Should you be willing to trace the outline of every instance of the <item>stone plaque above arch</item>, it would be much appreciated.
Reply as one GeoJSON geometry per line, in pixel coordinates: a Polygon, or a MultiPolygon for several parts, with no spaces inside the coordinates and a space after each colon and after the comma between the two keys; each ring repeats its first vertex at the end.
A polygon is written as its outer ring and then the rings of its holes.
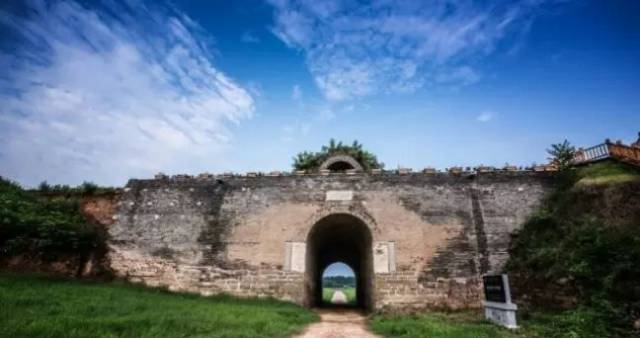
{"type": "Polygon", "coordinates": [[[352,157],[347,155],[338,155],[327,158],[320,166],[320,170],[339,171],[354,170],[359,171],[363,171],[362,165],[352,157]]]}

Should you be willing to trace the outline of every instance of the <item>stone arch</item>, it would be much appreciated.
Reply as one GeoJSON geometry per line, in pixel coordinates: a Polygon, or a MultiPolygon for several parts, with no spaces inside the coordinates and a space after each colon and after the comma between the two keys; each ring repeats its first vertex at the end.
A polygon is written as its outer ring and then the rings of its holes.
{"type": "Polygon", "coordinates": [[[367,211],[365,207],[360,204],[354,204],[346,205],[337,203],[335,204],[328,204],[320,208],[304,221],[304,227],[302,227],[296,231],[294,238],[304,241],[309,238],[309,235],[315,225],[322,219],[333,214],[348,214],[358,219],[367,226],[374,239],[378,236],[379,230],[376,221],[371,214],[367,211]]]}
{"type": "Polygon", "coordinates": [[[343,262],[352,268],[356,276],[356,288],[357,306],[370,311],[374,306],[373,292],[374,275],[372,246],[373,240],[372,233],[369,226],[360,218],[348,213],[334,213],[321,218],[313,226],[306,237],[305,303],[309,306],[322,306],[322,285],[321,281],[322,273],[327,266],[335,262],[343,262]]]}
{"type": "Polygon", "coordinates": [[[337,156],[332,156],[326,159],[320,166],[320,170],[340,171],[344,171],[348,170],[353,169],[357,171],[363,171],[362,165],[352,157],[347,155],[335,155],[337,156]]]}

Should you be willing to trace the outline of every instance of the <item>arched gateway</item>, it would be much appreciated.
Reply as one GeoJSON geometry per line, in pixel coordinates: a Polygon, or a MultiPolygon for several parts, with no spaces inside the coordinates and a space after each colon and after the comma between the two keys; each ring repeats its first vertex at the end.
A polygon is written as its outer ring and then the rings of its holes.
{"type": "Polygon", "coordinates": [[[320,306],[322,302],[322,273],[326,267],[336,262],[344,262],[353,269],[356,279],[356,290],[357,306],[367,310],[373,309],[373,298],[372,294],[373,284],[372,235],[367,225],[358,217],[344,213],[337,213],[326,216],[318,221],[310,231],[306,242],[305,303],[310,306],[320,306]]]}

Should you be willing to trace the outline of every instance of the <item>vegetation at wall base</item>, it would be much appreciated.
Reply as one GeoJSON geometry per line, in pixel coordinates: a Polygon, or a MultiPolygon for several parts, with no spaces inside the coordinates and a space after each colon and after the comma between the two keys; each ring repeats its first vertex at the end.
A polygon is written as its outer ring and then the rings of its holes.
{"type": "Polygon", "coordinates": [[[578,307],[568,312],[574,323],[582,323],[593,328],[602,327],[607,331],[622,335],[631,331],[633,323],[640,318],[640,172],[637,168],[610,161],[572,169],[561,173],[557,187],[534,216],[530,218],[514,239],[507,268],[520,297],[526,296],[534,308],[554,306],[563,307],[558,300],[570,295],[578,307]]]}
{"type": "Polygon", "coordinates": [[[361,164],[364,170],[379,169],[384,169],[384,163],[378,161],[377,157],[372,153],[364,149],[362,144],[356,140],[350,145],[344,144],[331,139],[327,146],[322,146],[321,151],[317,152],[309,152],[307,151],[299,153],[293,159],[293,166],[294,170],[316,171],[327,158],[336,155],[347,155],[352,157],[361,164]]]}
{"type": "Polygon", "coordinates": [[[0,273],[0,336],[9,337],[206,337],[286,337],[301,330],[305,325],[318,320],[317,315],[294,304],[270,299],[240,299],[228,296],[203,297],[189,294],[176,294],[160,289],[153,289],[124,284],[83,282],[75,280],[53,279],[35,275],[20,275],[0,273]]]}

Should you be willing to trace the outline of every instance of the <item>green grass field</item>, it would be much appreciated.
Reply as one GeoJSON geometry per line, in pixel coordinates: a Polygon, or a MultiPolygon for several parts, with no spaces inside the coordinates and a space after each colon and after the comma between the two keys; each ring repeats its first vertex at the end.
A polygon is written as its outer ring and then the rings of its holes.
{"type": "Polygon", "coordinates": [[[457,314],[445,314],[436,313],[414,316],[389,316],[383,315],[375,316],[372,320],[371,327],[373,331],[386,337],[404,337],[457,338],[508,338],[523,337],[508,330],[497,327],[481,320],[481,316],[474,316],[469,313],[457,314]]]}
{"type": "MultiPolygon", "coordinates": [[[[273,300],[251,299],[239,299],[228,296],[202,297],[196,295],[171,293],[158,289],[152,289],[118,283],[100,283],[55,279],[40,276],[0,273],[0,337],[231,337],[288,337],[303,329],[306,325],[318,320],[317,315],[294,304],[273,300]]],[[[413,316],[374,315],[370,323],[373,331],[386,337],[479,338],[590,338],[623,337],[604,327],[597,313],[582,310],[555,314],[530,314],[526,320],[520,320],[521,330],[511,331],[486,323],[479,312],[432,313],[413,316]]],[[[355,288],[343,288],[350,301],[355,301],[355,288]]],[[[334,289],[325,289],[323,293],[325,301],[329,301],[334,289]]]]}
{"type": "Polygon", "coordinates": [[[29,276],[0,273],[0,337],[7,337],[285,337],[299,331],[307,324],[319,320],[315,314],[294,304],[272,300],[240,299],[225,296],[207,297],[185,294],[176,294],[161,290],[114,283],[94,283],[53,279],[30,275],[29,276]]]}
{"type": "Polygon", "coordinates": [[[344,288],[323,288],[323,292],[322,296],[323,302],[327,304],[331,304],[331,300],[335,291],[340,291],[344,292],[347,297],[347,305],[355,305],[357,302],[356,295],[356,291],[355,287],[346,287],[344,288]]]}
{"type": "Polygon", "coordinates": [[[604,325],[598,314],[586,309],[576,309],[570,311],[551,313],[538,313],[528,314],[526,319],[519,318],[520,329],[514,331],[499,327],[485,321],[481,312],[475,311],[468,311],[448,313],[430,313],[412,316],[377,315],[372,317],[370,325],[373,331],[385,337],[394,338],[426,337],[435,338],[616,338],[627,337],[626,333],[613,330],[604,325]]]}

